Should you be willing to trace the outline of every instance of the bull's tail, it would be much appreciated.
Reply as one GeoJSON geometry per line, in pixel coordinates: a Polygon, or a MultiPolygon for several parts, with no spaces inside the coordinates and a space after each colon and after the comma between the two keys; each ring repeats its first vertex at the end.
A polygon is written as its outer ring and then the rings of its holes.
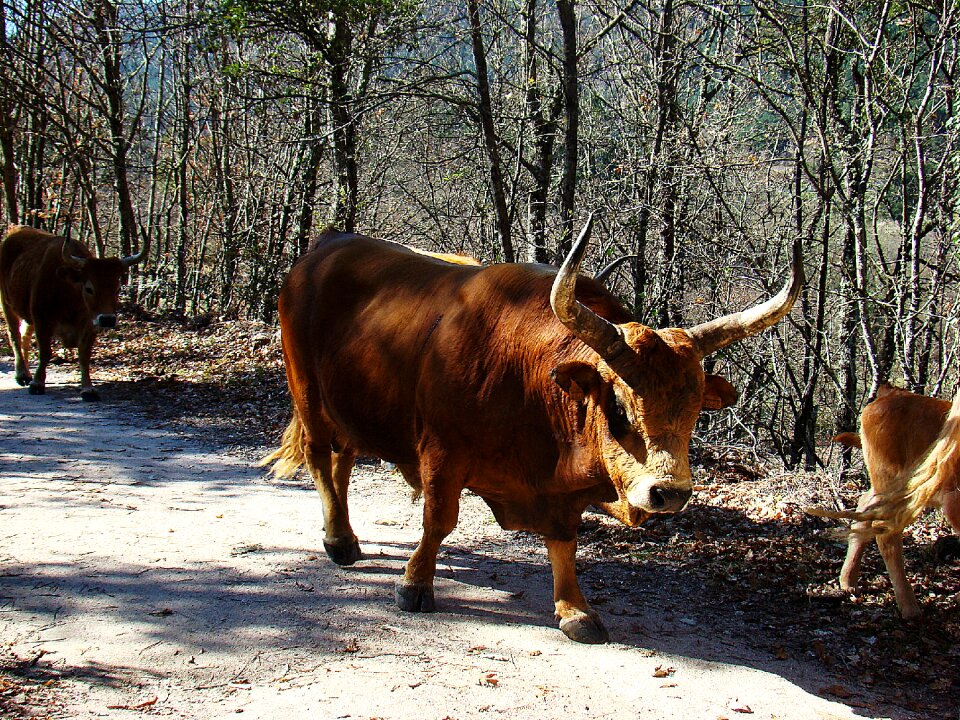
{"type": "Polygon", "coordinates": [[[276,477],[292,477],[306,461],[304,449],[304,430],[298,414],[295,409],[292,418],[283,434],[280,447],[275,451],[262,459],[258,465],[262,466],[273,465],[271,472],[276,477]]]}

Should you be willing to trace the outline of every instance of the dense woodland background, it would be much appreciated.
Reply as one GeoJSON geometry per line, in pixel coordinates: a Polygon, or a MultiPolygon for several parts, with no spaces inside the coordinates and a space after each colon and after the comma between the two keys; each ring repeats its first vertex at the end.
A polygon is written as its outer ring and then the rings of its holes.
{"type": "Polygon", "coordinates": [[[831,434],[855,427],[858,410],[886,379],[920,392],[950,396],[957,381],[957,83],[960,6],[952,0],[891,1],[505,0],[155,0],[3,0],[0,48],[0,166],[6,219],[78,237],[103,254],[128,253],[149,244],[149,256],[130,283],[131,303],[160,315],[275,321],[277,289],[290,265],[327,224],[432,249],[469,253],[486,262],[558,262],[588,211],[599,212],[589,270],[623,258],[608,282],[641,321],[656,327],[691,324],[750,304],[780,288],[794,239],[803,242],[808,282],[797,310],[775,330],[725,350],[710,362],[743,392],[736,409],[711,415],[698,431],[709,443],[747,442],[795,467],[813,469],[826,458],[831,434]]]}

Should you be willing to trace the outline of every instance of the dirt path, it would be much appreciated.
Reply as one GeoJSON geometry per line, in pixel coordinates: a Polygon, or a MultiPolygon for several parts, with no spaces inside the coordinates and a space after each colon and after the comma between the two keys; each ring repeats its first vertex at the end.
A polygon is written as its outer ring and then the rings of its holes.
{"type": "Polygon", "coordinates": [[[911,717],[829,701],[825,689],[836,683],[813,661],[759,657],[740,636],[698,632],[698,622],[662,608],[656,587],[600,608],[614,641],[600,648],[575,645],[556,630],[551,614],[551,578],[543,549],[533,537],[500,531],[477,498],[465,498],[461,521],[442,553],[436,594],[442,611],[428,616],[400,613],[392,602],[393,583],[418,537],[420,510],[401,481],[380,467],[359,466],[352,488],[352,515],[366,558],[352,569],[337,569],[321,553],[320,503],[308,481],[276,482],[243,457],[160,429],[109,404],[84,404],[76,397],[74,372],[52,372],[45,397],[31,397],[13,383],[10,367],[0,363],[0,633],[7,667],[17,666],[26,689],[9,699],[19,708],[56,718],[129,718],[140,714],[175,718],[280,717],[425,719],[510,718],[732,718],[825,719],[861,717],[911,717]]]}

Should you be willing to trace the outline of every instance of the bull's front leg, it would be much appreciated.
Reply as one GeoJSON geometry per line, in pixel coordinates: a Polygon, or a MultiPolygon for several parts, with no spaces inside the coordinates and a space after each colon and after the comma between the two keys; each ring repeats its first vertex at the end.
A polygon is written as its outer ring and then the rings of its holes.
{"type": "Polygon", "coordinates": [[[450,483],[437,482],[435,478],[424,487],[423,535],[420,542],[406,565],[403,577],[398,581],[395,590],[395,601],[400,609],[411,612],[431,612],[435,610],[434,585],[437,556],[441,543],[455,527],[458,519],[460,487],[450,483]]]}
{"type": "Polygon", "coordinates": [[[562,632],[574,641],[591,644],[602,644],[608,641],[609,635],[598,614],[589,605],[580,590],[576,575],[576,540],[567,541],[546,539],[545,541],[553,573],[554,587],[555,614],[562,632]]]}
{"type": "Polygon", "coordinates": [[[90,363],[96,336],[92,333],[87,333],[81,339],[78,345],[78,359],[81,375],[81,398],[85,401],[96,401],[100,400],[100,396],[93,386],[90,375],[90,363]]]}

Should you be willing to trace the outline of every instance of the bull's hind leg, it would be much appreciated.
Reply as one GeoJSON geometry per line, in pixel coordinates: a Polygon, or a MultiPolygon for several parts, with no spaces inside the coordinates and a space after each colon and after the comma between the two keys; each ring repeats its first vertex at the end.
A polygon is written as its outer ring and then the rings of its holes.
{"type": "Polygon", "coordinates": [[[576,575],[576,539],[568,541],[546,539],[545,541],[553,573],[554,587],[555,615],[561,631],[574,641],[592,644],[606,643],[609,638],[608,633],[599,616],[589,605],[581,592],[576,575]]]}
{"type": "Polygon", "coordinates": [[[398,582],[395,589],[395,600],[401,610],[413,612],[431,612],[435,610],[434,585],[437,555],[442,542],[456,526],[459,513],[459,499],[461,487],[454,483],[439,481],[434,475],[424,485],[423,534],[420,542],[408,561],[402,578],[398,582]]]}
{"type": "Polygon", "coordinates": [[[347,495],[350,474],[358,453],[351,448],[344,448],[334,454],[329,445],[320,447],[308,442],[305,447],[306,464],[315,485],[322,499],[325,531],[324,546],[326,553],[331,560],[339,565],[352,565],[361,558],[361,554],[358,540],[350,525],[347,495]]]}

